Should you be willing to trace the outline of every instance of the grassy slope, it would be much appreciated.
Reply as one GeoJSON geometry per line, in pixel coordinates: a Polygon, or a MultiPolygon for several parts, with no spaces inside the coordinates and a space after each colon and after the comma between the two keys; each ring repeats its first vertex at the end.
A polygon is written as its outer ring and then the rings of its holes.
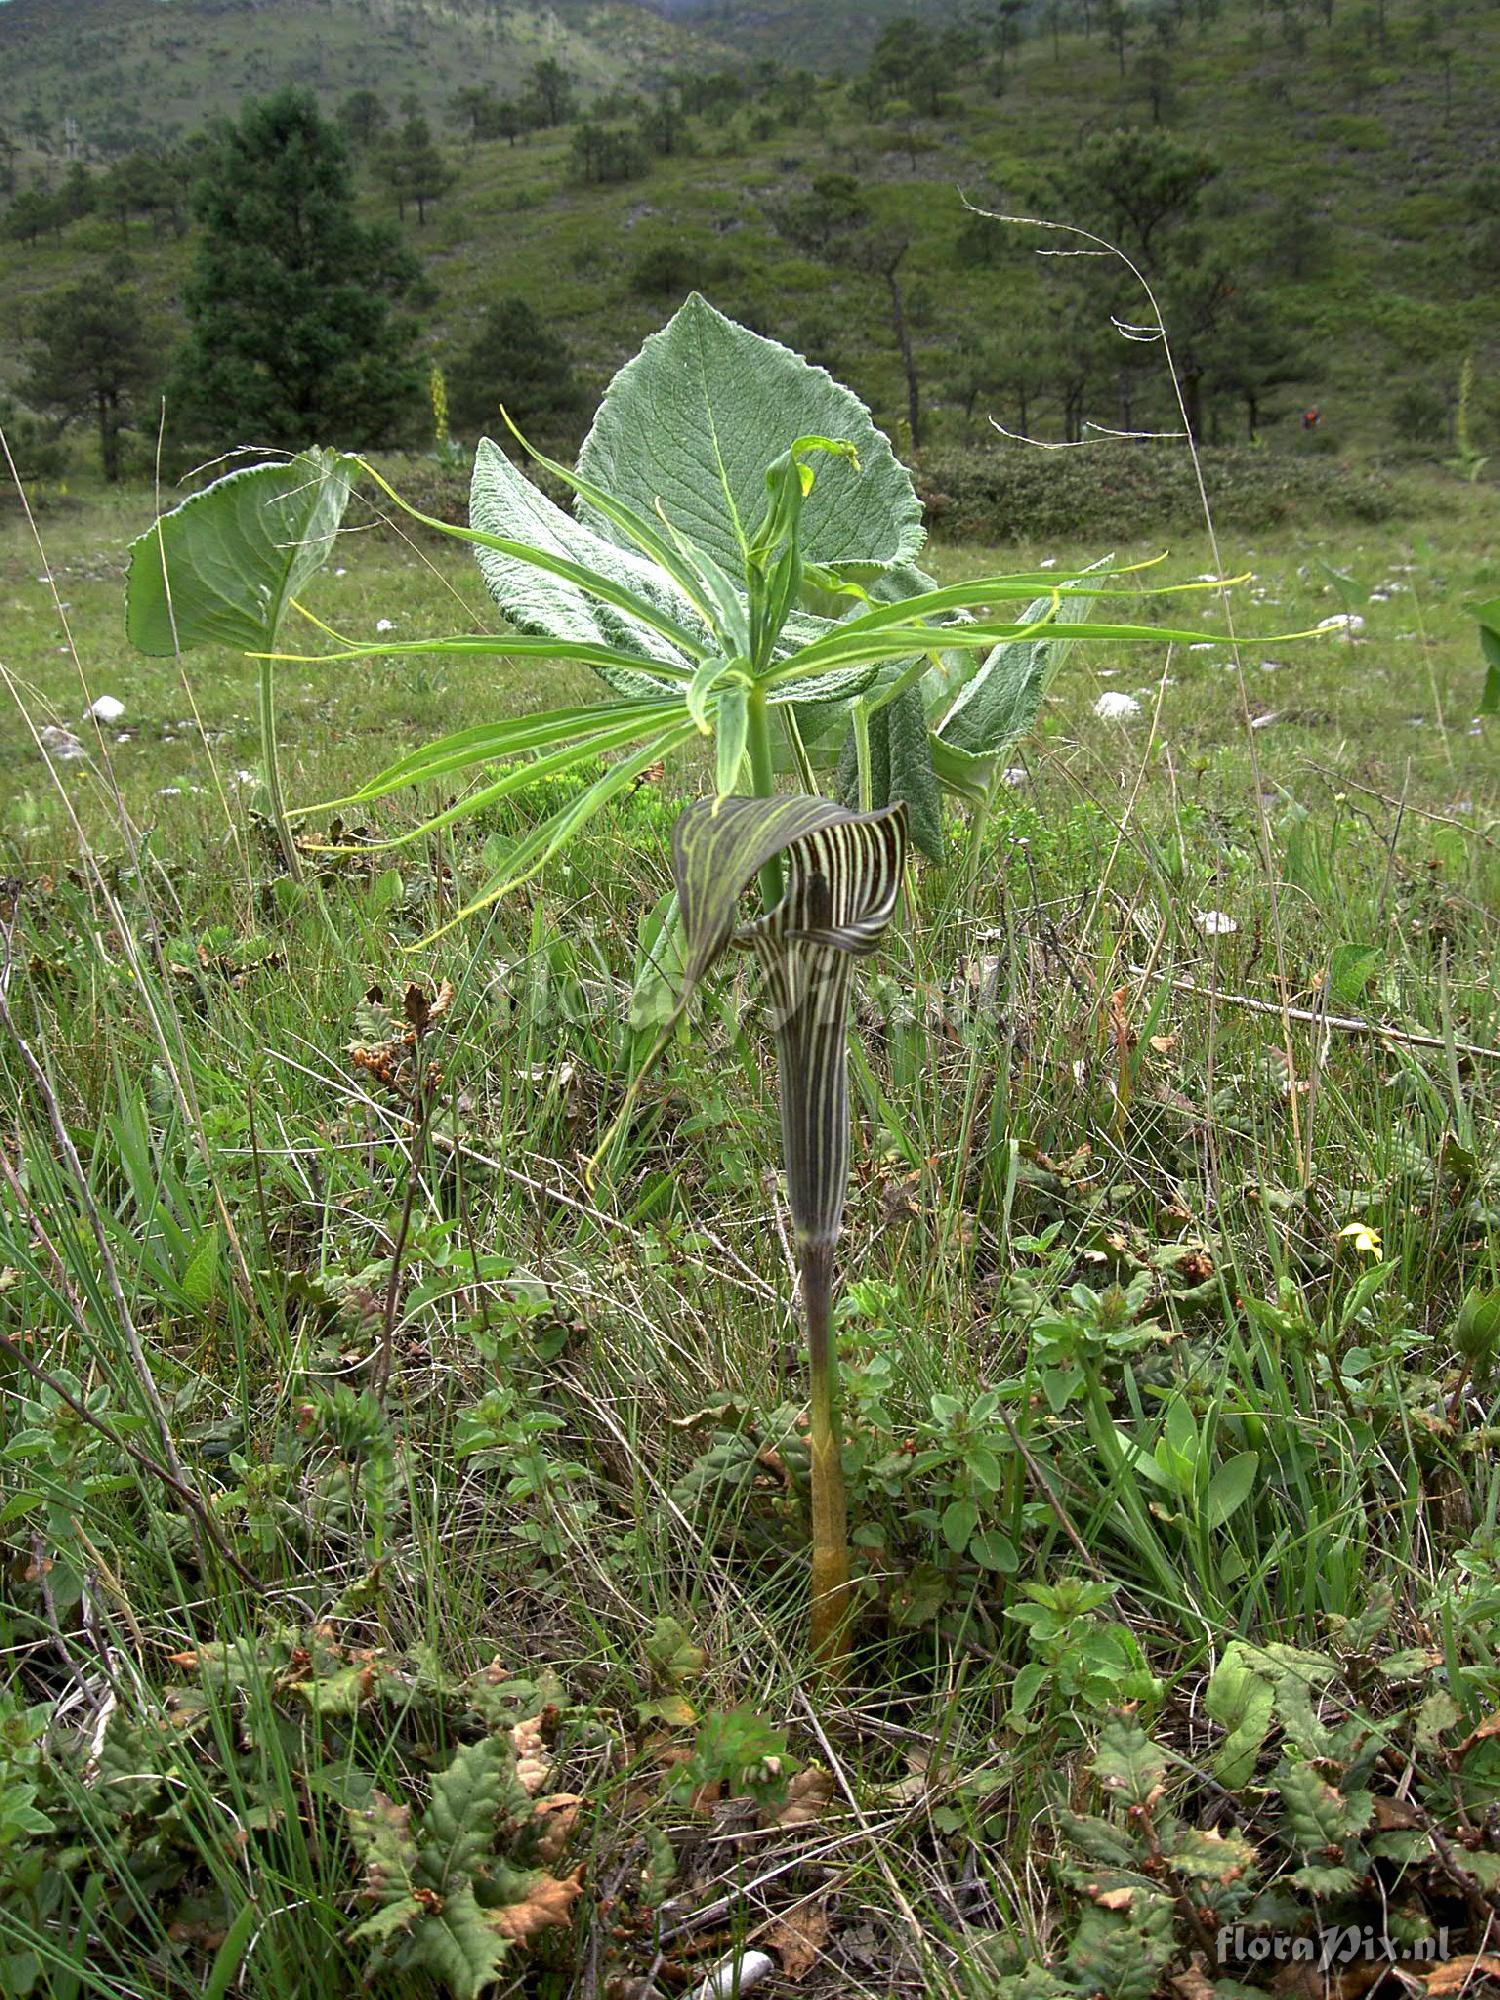
{"type": "MultiPolygon", "coordinates": [[[[1028,1736],[1004,1720],[1027,1649],[1017,1585],[1102,1571],[1158,1677],[1172,1794],[1219,1828],[1227,1798],[1203,1773],[1224,1738],[1204,1717],[1204,1673],[1235,1634],[1323,1649],[1390,1584],[1391,1633],[1353,1646],[1360,1696],[1408,1746],[1389,1685],[1460,1695],[1462,1714],[1414,1782],[1441,1817],[1452,1747],[1497,1705],[1492,1383],[1444,1414],[1460,1383],[1449,1318],[1465,1285],[1496,1281],[1497,1064],[1290,1027],[1291,1088],[1279,1024],[1230,997],[1276,998],[1276,886],[1290,1001],[1316,1010],[1339,943],[1373,948],[1363,1007],[1411,1028],[1497,1046],[1495,737],[1470,725],[1479,674],[1465,599],[1500,589],[1488,492],[1442,483],[1395,525],[1228,539],[1252,735],[1224,644],[1168,656],[1074,655],[983,851],[972,894],[930,867],[867,986],[895,1004],[893,1025],[865,1024],[845,1271],[876,1284],[845,1334],[861,1410],[886,1409],[900,1447],[932,1434],[932,1401],[1009,1383],[1029,1462],[992,1426],[1005,1481],[989,1512],[1017,1541],[1016,1583],[968,1570],[968,1630],[893,1620],[917,1563],[945,1567],[940,1476],[913,1474],[894,1503],[861,1480],[855,1506],[891,1536],[866,1562],[899,1581],[841,1698],[808,1697],[801,1518],[775,1473],[701,1523],[667,1501],[717,1402],[754,1427],[803,1392],[775,1190],[774,1060],[754,1020],[746,1048],[713,1021],[672,1053],[617,1176],[591,1197],[577,1169],[616,1100],[635,927],[666,886],[665,836],[696,771],[670,769],[483,929],[408,950],[486,871],[480,832],[399,850],[397,885],[357,868],[288,894],[251,820],[254,707],[246,665],[226,654],[145,663],[120,635],[122,548],[152,512],[138,489],[45,514],[41,550],[11,513],[0,540],[0,662],[21,703],[0,729],[0,919],[19,912],[5,995],[55,1084],[190,1469],[269,1596],[254,1605],[199,1569],[163,1490],[41,1408],[6,1360],[4,1437],[57,1425],[57,1461],[0,1452],[0,1638],[19,1700],[55,1704],[47,1807],[103,1883],[91,1919],[0,1877],[0,1949],[56,1953],[55,1994],[196,1996],[232,1918],[250,1914],[233,1988],[256,2000],[343,2000],[364,1970],[349,1929],[367,1913],[333,1764],[343,1725],[295,1689],[305,1668],[202,1696],[194,1650],[279,1626],[423,1664],[352,1723],[357,1759],[393,1797],[420,1800],[445,1756],[416,1689],[484,1666],[557,1671],[558,1785],[584,1794],[578,1929],[536,1941],[518,1991],[545,2000],[660,1971],[676,1991],[788,1909],[827,1915],[817,1964],[767,1994],[993,2000],[979,1950],[1059,1949],[1069,1906],[1047,1877],[1048,1803],[1097,1804],[1084,1765],[1111,1690],[1053,1676],[1028,1736]],[[1174,1389],[1220,1465],[1253,1448],[1254,1491],[1226,1525],[1198,1532],[1178,1505],[1109,1475],[1075,1402],[1053,1411],[1028,1374],[1041,1322],[1070,1310],[1069,1289],[1143,1271],[1170,1339],[1101,1365],[1112,1419],[1149,1450],[1174,1389]],[[473,1150],[461,1176],[439,1155],[419,1174],[386,1414],[390,1475],[317,1398],[364,1384],[408,1175],[402,1112],[348,1053],[371,1038],[365,995],[417,977],[458,986],[440,1044],[444,1123],[473,1150]],[[694,1730],[637,1715],[667,1690],[647,1640],[664,1613],[708,1651],[693,1705],[754,1704],[804,1758],[836,1763],[862,1817],[827,1809],[803,1832],[667,1795],[694,1730]],[[543,1474],[514,1438],[491,1465],[454,1448],[497,1383],[549,1422],[543,1474]],[[1390,1269],[1349,1324],[1362,1255],[1338,1231],[1357,1218],[1378,1232],[1390,1269]],[[1256,639],[1351,608],[1360,636],[1285,648],[1256,639]],[[92,760],[48,765],[22,717],[79,728],[92,760]],[[634,1898],[666,1835],[673,1902],[659,1928],[634,1898]],[[100,692],[126,701],[121,725],[96,744],[79,717],[100,692]],[[547,1284],[548,1315],[526,1318],[497,1261],[547,1284]],[[1142,711],[1122,727],[1092,713],[1101,691],[1135,692],[1142,711]],[[76,1777],[114,1701],[108,1773],[76,1777]],[[1082,1535],[1084,1559],[1057,1532],[1036,1471],[1082,1535]],[[1273,1338],[1246,1311],[1272,1300],[1296,1310],[1273,1338]],[[1275,871],[1261,867],[1252,743],[1275,871]],[[1185,1253],[1214,1266],[1206,1295],[1174,1263],[1185,1253]],[[1238,927],[1209,939],[1193,915],[1211,909],[1238,927]],[[81,870],[73,814],[102,867],[81,870]]],[[[0,1039],[8,1177],[0,1187],[0,1329],[86,1378],[113,1417],[140,1410],[111,1300],[33,1081],[0,1039]]],[[[557,149],[517,149],[542,205],[516,209],[503,154],[469,169],[483,224],[453,205],[430,229],[450,331],[478,297],[485,244],[514,241],[543,300],[553,260],[596,375],[653,317],[620,284],[648,215],[617,245],[609,231],[655,189],[588,199],[556,189],[557,149]]],[[[341,678],[283,671],[288,788],[299,802],[334,792],[438,730],[566,698],[573,684],[534,666],[395,662],[341,678]]],[[[486,623],[487,604],[466,553],[356,532],[309,595],[340,630],[417,636],[486,623]]],[[[932,550],[941,575],[1099,553],[1062,545],[932,550]]],[[[735,162],[695,162],[660,183],[733,214],[735,162]]],[[[796,266],[746,263],[772,331],[796,313],[796,266]]],[[[1235,1809],[1249,1825],[1274,1797],[1273,1747],[1235,1809]]],[[[1408,1795],[1414,1773],[1395,1750],[1359,1781],[1408,1795]]],[[[1184,541],[1172,574],[1209,569],[1209,548],[1184,541]]],[[[880,387],[877,341],[843,335],[880,387]]],[[[771,182],[772,146],[739,163],[771,182]]]]}
{"type": "Polygon", "coordinates": [[[433,116],[443,115],[454,92],[482,74],[503,90],[520,90],[530,64],[544,55],[562,61],[586,88],[602,88],[705,49],[704,37],[627,0],[588,0],[586,5],[493,7],[476,0],[430,5],[421,0],[339,0],[311,6],[288,0],[247,7],[213,7],[191,0],[103,0],[103,4],[58,6],[55,0],[17,0],[0,12],[0,53],[15,84],[6,119],[14,137],[37,111],[57,134],[65,117],[76,119],[86,149],[96,127],[132,107],[144,136],[181,137],[215,115],[233,115],[245,98],[293,83],[335,100],[355,88],[375,88],[392,100],[413,91],[433,116]]]}
{"type": "MultiPolygon", "coordinates": [[[[801,1527],[772,1479],[697,1529],[665,1497],[702,1445],[705,1404],[759,1427],[802,1392],[776,1218],[773,1067],[757,1027],[741,1049],[713,1023],[672,1053],[618,1174],[592,1199],[576,1168],[615,1101],[635,925],[666,886],[664,843],[690,768],[617,808],[548,879],[466,935],[407,950],[485,870],[476,835],[399,851],[396,885],[360,867],[297,895],[274,885],[236,774],[255,759],[247,669],[229,656],[133,661],[120,641],[119,556],[148,503],[124,494],[44,522],[46,571],[67,607],[82,683],[34,549],[12,533],[0,562],[6,663],[35,722],[117,692],[128,712],[90,762],[48,766],[12,724],[4,730],[5,872],[23,885],[10,1006],[45,1061],[80,1144],[189,1464],[270,1600],[204,1584],[150,1481],[88,1491],[85,1545],[36,1495],[47,1468],[0,1460],[9,1562],[0,1626],[25,1701],[85,1700],[47,1625],[73,1640],[73,1570],[85,1562],[94,1623],[131,1671],[112,1730],[136,1801],[154,1756],[170,1755],[176,1810],[133,1910],[115,1851],[146,1836],[115,1780],[86,1789],[59,1724],[46,1804],[100,1867],[106,1890],[91,1932],[37,1920],[27,1890],[0,1900],[0,1942],[88,1958],[99,1992],[201,1993],[211,1953],[248,1896],[279,1910],[241,1973],[253,2000],[336,2000],[357,1982],[359,1887],[332,1766],[342,1727],[244,1666],[213,1729],[152,1749],[158,1690],[191,1720],[205,1645],[281,1625],[448,1673],[555,1670],[558,1743],[557,1785],[585,1794],[579,1928],[539,1940],[518,1991],[545,2000],[667,1961],[680,1985],[803,1897],[829,1917],[817,1965],[790,1993],[979,2000],[974,1953],[1060,1943],[1064,1910],[1038,1871],[1039,1816],[1062,1787],[1076,1803],[1109,1688],[1049,1682],[1031,1737],[1004,1724],[1027,1639],[1003,1614],[1018,1587],[970,1572],[969,1637],[871,1614],[866,1655],[839,1700],[813,1699],[800,1653],[801,1527]],[[440,1042],[443,1121],[472,1151],[458,1180],[436,1158],[418,1182],[386,1416],[387,1474],[321,1396],[363,1385],[406,1179],[400,1110],[348,1054],[371,1038],[365,994],[416,978],[458,986],[440,1042]],[[696,1708],[751,1702],[802,1759],[836,1760],[864,1820],[821,1807],[811,1836],[673,1800],[665,1783],[693,1728],[639,1723],[634,1706],[663,1692],[646,1647],[657,1616],[674,1615],[709,1658],[687,1689],[696,1708]],[[542,1470],[515,1439],[492,1465],[454,1450],[498,1383],[549,1423],[542,1470]],[[673,1901],[663,1937],[617,1886],[664,1834],[673,1901]],[[116,905],[93,915],[63,801],[88,829],[116,905]],[[549,1317],[518,1316],[505,1268],[548,1285],[549,1317]],[[213,1276],[189,1298],[181,1260],[207,1237],[213,1276]],[[158,940],[179,971],[158,977],[125,939],[158,940]],[[256,1828],[246,1851],[213,1835],[228,1812],[256,1828]],[[837,1874],[797,1854],[837,1840],[837,1874]],[[292,1700],[280,1732],[244,1719],[292,1700]],[[26,1563],[54,1555],[49,1597],[26,1563]]],[[[845,1270],[875,1284],[847,1335],[857,1391],[905,1443],[932,1430],[932,1400],[1012,1382],[1030,1466],[991,1428],[1006,1482],[989,1515],[1016,1537],[1022,1582],[1079,1575],[1033,1480],[1042,1467],[1164,1687],[1161,1732],[1198,1769],[1222,1740],[1200,1724],[1204,1670],[1233,1634],[1323,1649],[1384,1578],[1395,1587],[1393,1646],[1427,1646],[1459,1556],[1483,1578],[1487,1391],[1452,1430],[1414,1426],[1457,1382],[1448,1317],[1465,1283],[1495,1281],[1496,1066],[1292,1027],[1296,1127],[1276,1024],[1219,995],[1273,996],[1274,923],[1228,649],[1073,659],[984,849],[972,895],[930,867],[872,975],[898,1025],[865,1033],[845,1270]],[[1227,1528],[1196,1536],[1173,1507],[1126,1508],[1073,1405],[1054,1415],[1022,1382],[1040,1321],[1069,1309],[1069,1289],[1145,1271],[1171,1342],[1104,1369],[1114,1419],[1149,1449],[1173,1385],[1223,1463],[1254,1439],[1256,1488],[1227,1528]],[[1258,1336],[1242,1302],[1280,1300],[1339,1321],[1361,1265],[1337,1231],[1356,1218],[1379,1232],[1391,1269],[1344,1339],[1348,1378],[1335,1386],[1311,1346],[1258,1336]],[[1124,727],[1094,717],[1095,696],[1124,689],[1143,707],[1124,727]],[[1108,1021],[1140,1036],[1127,1103],[1108,1021]],[[1182,1255],[1221,1274],[1204,1294],[1176,1271],[1182,1255]],[[1196,910],[1238,926],[1206,939],[1196,910]]],[[[1339,941],[1374,948],[1366,1005],[1410,1026],[1496,1046],[1494,742],[1468,730],[1478,671],[1461,599],[1500,582],[1482,543],[1483,495],[1427,522],[1224,547],[1256,573],[1236,612],[1275,851],[1290,1000],[1313,1008],[1339,941]],[[1360,639],[1270,649],[1253,637],[1352,605],[1368,620],[1360,639]],[[1347,600],[1325,580],[1320,559],[1359,580],[1347,600]]],[[[544,671],[394,663],[340,679],[284,670],[288,780],[297,799],[328,794],[434,731],[568,694],[544,671]]],[[[35,1233],[46,1221],[86,1290],[96,1279],[34,1092],[1,1049],[25,1197],[0,1188],[0,1322],[55,1365],[88,1366],[115,1414],[138,1406],[107,1299],[72,1321],[35,1233]]],[[[312,599],[342,629],[437,633],[485,610],[466,554],[354,533],[312,599]]],[[[407,1680],[360,1712],[354,1759],[396,1797],[421,1799],[437,1750],[407,1680]]],[[[921,1506],[946,1504],[938,1479],[916,1471],[895,1504],[861,1480],[855,1509],[893,1537],[876,1572],[949,1561],[921,1506]]],[[[1494,1628],[1465,1613],[1449,1657],[1480,1661],[1459,1734],[1483,1711],[1494,1628]]],[[[106,1450],[74,1439],[71,1485],[112,1471],[106,1450]]],[[[986,551],[936,548],[940,573],[972,572],[986,551]]],[[[1005,563],[1092,553],[1054,547],[1005,551],[1005,563]]]]}
{"type": "MultiPolygon", "coordinates": [[[[1033,302],[1047,315],[1046,274],[1020,231],[993,268],[959,264],[960,190],[1004,205],[1046,203],[1041,187],[1081,134],[1141,110],[1101,37],[1029,40],[1001,100],[974,86],[960,91],[953,115],[920,129],[916,172],[888,128],[870,129],[837,92],[819,91],[798,123],[756,143],[743,115],[700,137],[700,155],[657,162],[648,177],[614,189],[584,189],[573,178],[568,134],[452,150],[460,185],[412,240],[426,256],[440,296],[427,328],[435,355],[451,359],[477,306],[503,292],[520,291],[567,333],[595,390],[676,300],[638,296],[630,274],[646,249],[671,243],[717,304],[798,344],[853,382],[893,424],[903,399],[880,292],[870,283],[791,254],[766,223],[765,202],[798,178],[851,169],[870,182],[879,214],[914,236],[905,272],[935,430],[958,428],[947,380],[958,341],[1003,331],[1004,316],[1033,302]]],[[[1343,93],[1353,24],[1311,28],[1304,55],[1283,48],[1252,9],[1233,9],[1203,35],[1189,25],[1172,57],[1179,85],[1174,131],[1208,145],[1223,162],[1214,227],[1258,269],[1256,243],[1289,197],[1306,194],[1329,225],[1328,247],[1305,281],[1256,280],[1317,365],[1267,399],[1271,419],[1313,399],[1324,409],[1327,447],[1391,443],[1391,398],[1416,377],[1451,395],[1463,353],[1477,355],[1479,431],[1493,424],[1494,328],[1485,293],[1468,266],[1464,186],[1491,148],[1485,78],[1500,61],[1500,23],[1491,8],[1458,14],[1450,115],[1440,68],[1423,57],[1425,15],[1396,4],[1387,56],[1367,55],[1373,84],[1358,117],[1343,93]]],[[[106,255],[117,240],[110,226],[91,221],[33,252],[0,245],[0,281],[11,304],[0,329],[0,371],[13,367],[29,299],[106,255]]],[[[151,242],[139,227],[130,245],[147,287],[169,308],[189,246],[151,242]]],[[[406,55],[400,77],[437,100],[448,94],[458,59],[434,49],[406,55]]],[[[1101,386],[1094,414],[1116,422],[1112,396],[1101,386]]],[[[1043,395],[1035,419],[1053,420],[1043,395]]]]}

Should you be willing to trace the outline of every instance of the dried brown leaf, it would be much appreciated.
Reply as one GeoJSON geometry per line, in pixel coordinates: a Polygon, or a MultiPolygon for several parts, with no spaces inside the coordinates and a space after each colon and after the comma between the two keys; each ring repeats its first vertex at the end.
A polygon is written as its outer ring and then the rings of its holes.
{"type": "Polygon", "coordinates": [[[1422,1815],[1404,1801],[1397,1799],[1378,1797],[1373,1801],[1373,1818],[1376,1829],[1380,1831],[1402,1831],[1420,1828],[1423,1823],[1422,1815]]]}
{"type": "Polygon", "coordinates": [[[1483,1978],[1500,1979],[1500,1955],[1480,1953],[1462,1955],[1436,1965],[1431,1971],[1421,1975],[1430,2000],[1442,2000],[1442,1996],[1455,1995],[1471,1983],[1483,1978]]]}
{"type": "Polygon", "coordinates": [[[516,1772],[517,1780],[528,1795],[534,1797],[541,1789],[552,1769],[552,1759],[543,1746],[541,1717],[535,1717],[517,1722],[511,1734],[517,1761],[516,1772]]]}
{"type": "Polygon", "coordinates": [[[540,1826],[535,1848],[539,1860],[549,1866],[555,1864],[560,1858],[584,1800],[582,1794],[558,1793],[536,1801],[533,1824],[540,1826]]]}
{"type": "Polygon", "coordinates": [[[1214,2000],[1215,1986],[1202,1969],[1201,1961],[1196,1960],[1171,1979],[1170,1984],[1180,2000],[1214,2000]]]}
{"type": "Polygon", "coordinates": [[[803,1904],[776,1920],[765,1933],[764,1943],[776,1956],[786,1979],[793,1982],[801,1981],[818,1963],[829,1938],[831,1927],[826,1908],[817,1904],[803,1904]]]}
{"type": "Polygon", "coordinates": [[[571,1920],[572,1905],[583,1890],[583,1870],[581,1866],[567,1877],[541,1875],[525,1898],[491,1913],[490,1922],[499,1935],[513,1941],[522,1941],[547,1928],[567,1925],[571,1920]]]}
{"type": "Polygon", "coordinates": [[[816,1823],[825,1816],[835,1798],[835,1785],[831,1773],[813,1763],[797,1773],[790,1782],[785,1802],[776,1815],[776,1824],[783,1828],[793,1828],[816,1823]]]}
{"type": "Polygon", "coordinates": [[[1483,1718],[1473,1731],[1456,1747],[1455,1755],[1462,1756],[1479,1744],[1500,1735],[1500,1711],[1496,1711],[1483,1718]]]}

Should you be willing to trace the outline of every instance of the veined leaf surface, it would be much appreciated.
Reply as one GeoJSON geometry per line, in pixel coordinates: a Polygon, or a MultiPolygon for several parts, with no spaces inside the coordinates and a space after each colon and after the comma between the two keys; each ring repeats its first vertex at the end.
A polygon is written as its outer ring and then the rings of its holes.
{"type": "MultiPolygon", "coordinates": [[[[860,463],[823,465],[805,503],[799,532],[802,558],[812,564],[882,568],[913,558],[924,542],[920,504],[909,476],[857,396],[783,345],[735,324],[694,293],[662,331],[650,337],[608,388],[578,462],[583,476],[642,513],[654,516],[659,502],[685,535],[733,573],[742,573],[746,543],[760,525],[766,506],[766,467],[801,438],[816,436],[852,443],[860,463]]],[[[612,540],[618,531],[583,502],[580,517],[612,540]]]]}
{"type": "MultiPolygon", "coordinates": [[[[477,449],[471,494],[471,525],[480,532],[541,549],[603,575],[661,614],[665,620],[712,643],[696,612],[657,565],[610,540],[565,513],[529,482],[494,443],[485,438],[477,449]]],[[[655,698],[664,688],[649,673],[653,658],[681,669],[695,664],[668,637],[643,619],[587,593],[581,585],[491,548],[475,550],[489,592],[504,616],[523,631],[556,639],[621,649],[641,656],[641,674],[600,666],[601,676],[618,691],[636,698],[655,698]]]]}
{"type": "Polygon", "coordinates": [[[328,558],[350,497],[352,459],[316,448],[291,459],[246,467],[228,474],[166,514],[130,545],[125,626],[130,642],[144,654],[162,656],[213,643],[248,651],[271,647],[288,604],[328,558]]]}

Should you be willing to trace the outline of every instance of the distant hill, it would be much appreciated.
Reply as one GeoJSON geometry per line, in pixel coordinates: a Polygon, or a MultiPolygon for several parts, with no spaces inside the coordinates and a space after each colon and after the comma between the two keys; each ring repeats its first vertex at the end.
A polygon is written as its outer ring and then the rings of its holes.
{"type": "MultiPolygon", "coordinates": [[[[827,176],[850,176],[880,240],[905,243],[899,286],[927,444],[993,442],[985,417],[1053,439],[1082,420],[1125,429],[1175,425],[1159,354],[1118,340],[1102,296],[1068,317],[1070,266],[1034,255],[1044,238],[971,217],[960,198],[1105,227],[1083,197],[1058,192],[1088,137],[1124,125],[1204,151],[1218,166],[1194,227],[1224,279],[1208,306],[1234,320],[1248,307],[1279,348],[1247,387],[1221,335],[1206,378],[1208,430],[1224,439],[1313,454],[1454,450],[1466,357],[1470,435],[1500,465],[1500,152],[1488,79],[1500,73],[1500,11],[1486,0],[1320,0],[1315,10],[1243,0],[1183,0],[1126,16],[1124,39],[1072,0],[1021,15],[1019,43],[998,54],[992,26],[979,28],[973,57],[922,90],[845,88],[829,70],[811,87],[792,72],[841,21],[869,37],[900,0],[667,0],[673,18],[632,0],[558,0],[550,6],[455,0],[13,0],[0,7],[1,132],[9,134],[14,199],[63,186],[72,154],[92,167],[134,134],[151,147],[288,80],[313,88],[331,112],[352,89],[374,90],[393,125],[412,98],[428,112],[456,183],[404,232],[431,281],[422,330],[433,360],[451,365],[488,302],[516,293],[566,339],[591,394],[692,289],[846,377],[899,434],[910,402],[885,280],[842,254],[838,225],[812,245],[777,224],[827,176]],[[473,136],[455,94],[476,82],[515,95],[541,57],[555,57],[580,85],[572,122],[507,138],[473,136]],[[706,81],[683,95],[662,132],[663,78],[706,81]],[[608,173],[580,118],[621,142],[608,173]],[[1322,419],[1304,435],[1297,413],[1313,404],[1322,419]]],[[[98,278],[122,255],[170,341],[194,241],[186,214],[102,208],[27,238],[8,226],[0,196],[0,392],[17,382],[38,299],[63,285],[98,278]]],[[[378,145],[360,156],[359,181],[369,217],[397,218],[378,145]]]]}
{"type": "Polygon", "coordinates": [[[553,55],[588,89],[599,90],[685,62],[727,59],[704,35],[633,0],[519,0],[501,7],[492,0],[12,0],[0,9],[0,73],[7,81],[0,125],[31,149],[111,154],[137,143],[175,138],[284,84],[304,85],[332,102],[358,87],[416,96],[428,112],[438,112],[461,86],[487,79],[503,93],[518,88],[530,62],[553,55]]]}
{"type": "Polygon", "coordinates": [[[844,74],[864,60],[886,22],[908,16],[939,27],[982,10],[967,0],[643,0],[666,17],[695,25],[745,56],[768,57],[844,74]]]}

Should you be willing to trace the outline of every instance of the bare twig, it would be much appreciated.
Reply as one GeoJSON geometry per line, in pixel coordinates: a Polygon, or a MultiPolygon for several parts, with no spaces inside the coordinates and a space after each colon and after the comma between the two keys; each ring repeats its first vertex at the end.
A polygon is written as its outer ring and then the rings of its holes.
{"type": "MultiPolygon", "coordinates": [[[[1218,990],[1211,991],[1191,981],[1174,977],[1167,981],[1172,990],[1284,1019],[1313,1023],[1322,1028],[1364,1035],[1398,1046],[1430,1048],[1446,1051],[1451,1044],[1441,1037],[1405,1030],[1355,1017],[1332,1015],[1318,1009],[1301,1008],[1218,990]]],[[[1455,1040],[1451,1046],[1457,1053],[1488,1060],[1500,1060],[1500,1049],[1455,1040]]],[[[1143,968],[1131,966],[1126,969],[1135,977],[1147,976],[1143,968]]]]}
{"type": "Polygon", "coordinates": [[[1500,847],[1500,841],[1486,829],[1470,824],[1459,818],[1416,805],[1408,799],[1396,797],[1359,781],[1343,773],[1305,756],[1298,760],[1308,767],[1334,780],[1340,787],[1359,792],[1384,804],[1440,825],[1452,827],[1492,848],[1500,847]]]}

